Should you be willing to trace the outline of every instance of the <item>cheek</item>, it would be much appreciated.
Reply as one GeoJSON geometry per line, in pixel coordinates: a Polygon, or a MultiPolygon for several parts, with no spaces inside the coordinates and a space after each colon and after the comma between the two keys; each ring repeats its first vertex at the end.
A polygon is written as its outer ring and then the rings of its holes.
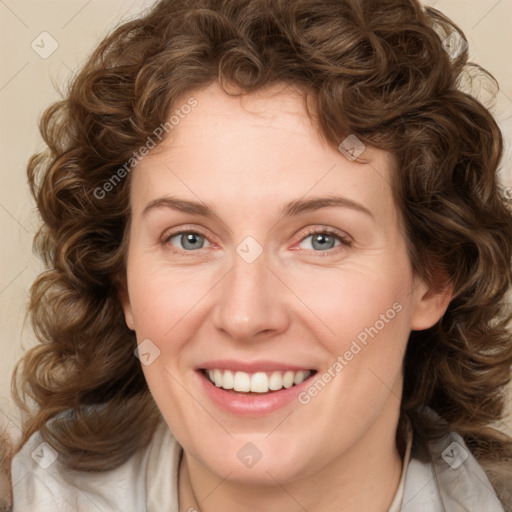
{"type": "Polygon", "coordinates": [[[405,303],[407,298],[409,279],[404,271],[401,275],[385,271],[385,267],[381,267],[378,272],[369,266],[351,265],[343,269],[330,269],[305,276],[297,275],[290,275],[290,282],[295,282],[294,291],[311,312],[310,317],[315,319],[308,324],[310,328],[315,325],[318,338],[331,354],[338,355],[350,349],[354,340],[358,341],[364,346],[365,342],[382,337],[393,337],[401,332],[401,337],[407,336],[407,316],[405,312],[405,303]]]}
{"type": "Polygon", "coordinates": [[[211,278],[199,271],[190,269],[168,269],[155,267],[154,269],[142,266],[133,265],[128,277],[129,281],[130,301],[138,336],[153,337],[157,340],[167,338],[175,328],[184,326],[194,318],[194,313],[205,294],[211,285],[211,278]]]}

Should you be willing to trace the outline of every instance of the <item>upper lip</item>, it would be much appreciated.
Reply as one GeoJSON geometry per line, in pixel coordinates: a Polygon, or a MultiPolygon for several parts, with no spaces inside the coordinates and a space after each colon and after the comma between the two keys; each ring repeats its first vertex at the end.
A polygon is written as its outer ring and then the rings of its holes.
{"type": "Polygon", "coordinates": [[[292,364],[288,363],[268,360],[252,361],[239,361],[228,359],[222,360],[213,360],[205,362],[197,367],[197,369],[207,369],[205,370],[221,369],[235,371],[240,371],[248,373],[279,371],[277,370],[291,371],[312,370],[310,366],[292,364]]]}

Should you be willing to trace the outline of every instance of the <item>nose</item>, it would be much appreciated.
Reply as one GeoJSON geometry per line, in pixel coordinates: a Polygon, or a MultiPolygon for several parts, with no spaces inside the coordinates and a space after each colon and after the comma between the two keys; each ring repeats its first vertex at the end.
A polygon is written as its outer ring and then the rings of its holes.
{"type": "Polygon", "coordinates": [[[235,340],[248,342],[260,340],[277,335],[287,329],[290,320],[289,315],[290,308],[287,302],[291,295],[282,280],[277,276],[277,272],[269,267],[265,251],[253,261],[247,260],[235,252],[232,267],[219,285],[217,300],[213,310],[213,320],[216,328],[228,335],[235,340]]]}

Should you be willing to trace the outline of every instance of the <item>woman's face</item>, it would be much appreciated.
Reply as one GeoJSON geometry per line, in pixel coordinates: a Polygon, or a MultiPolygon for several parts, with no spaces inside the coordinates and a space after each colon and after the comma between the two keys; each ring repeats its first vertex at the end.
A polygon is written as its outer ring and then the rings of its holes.
{"type": "Polygon", "coordinates": [[[150,390],[167,423],[191,460],[211,473],[239,481],[269,482],[269,474],[281,483],[313,474],[326,466],[392,442],[398,418],[402,383],[401,368],[409,332],[434,325],[444,311],[447,301],[430,293],[428,287],[413,275],[390,186],[393,161],[388,153],[367,146],[361,156],[370,160],[369,164],[356,163],[322,141],[303,108],[303,98],[290,88],[256,93],[245,97],[229,97],[215,84],[191,95],[198,103],[193,109],[184,108],[165,143],[143,159],[133,171],[131,189],[132,218],[127,263],[127,293],[122,299],[128,326],[136,332],[141,362],[150,390]]]}

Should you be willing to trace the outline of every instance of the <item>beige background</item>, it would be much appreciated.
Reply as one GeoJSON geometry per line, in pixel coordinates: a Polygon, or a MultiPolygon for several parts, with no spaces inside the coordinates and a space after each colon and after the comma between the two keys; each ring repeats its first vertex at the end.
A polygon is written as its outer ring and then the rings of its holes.
{"type": "MultiPolygon", "coordinates": [[[[152,0],[31,0],[0,0],[0,144],[1,148],[0,227],[1,232],[0,261],[0,425],[7,419],[10,431],[16,436],[18,419],[10,397],[10,378],[15,361],[20,357],[24,348],[34,343],[29,324],[23,328],[28,289],[42,267],[31,251],[32,238],[38,223],[26,185],[25,168],[28,157],[43,146],[36,125],[45,106],[58,98],[55,85],[62,87],[100,39],[122,19],[128,19],[152,3],[152,0]],[[47,52],[58,43],[57,49],[44,59],[31,46],[33,40],[39,53],[47,52]],[[44,31],[51,35],[41,35],[44,31]]],[[[512,45],[512,0],[430,0],[429,4],[433,5],[453,19],[465,32],[469,40],[470,57],[493,73],[502,86],[494,111],[504,130],[509,155],[512,136],[512,63],[510,56],[512,45]]],[[[512,187],[512,175],[508,156],[503,167],[503,182],[512,187]]],[[[509,418],[507,429],[512,434],[512,422],[509,418]]]]}

